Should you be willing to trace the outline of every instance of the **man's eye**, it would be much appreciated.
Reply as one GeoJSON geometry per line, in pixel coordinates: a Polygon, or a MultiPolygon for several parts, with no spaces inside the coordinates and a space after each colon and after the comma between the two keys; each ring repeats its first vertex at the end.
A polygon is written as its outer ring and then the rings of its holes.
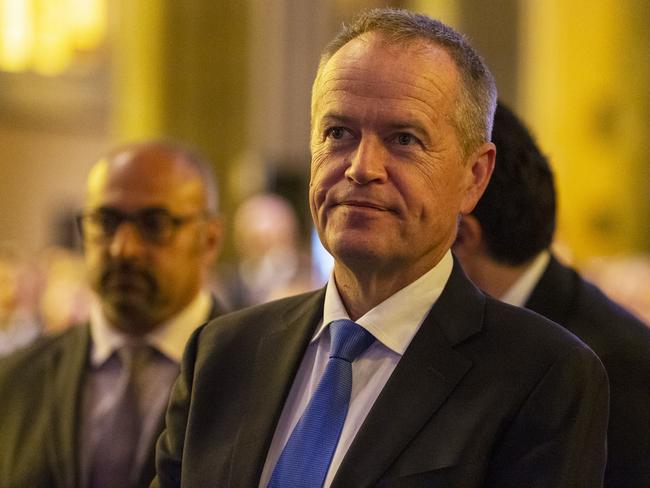
{"type": "Polygon", "coordinates": [[[343,139],[345,137],[347,130],[342,127],[333,127],[328,129],[326,135],[331,138],[337,140],[343,139]]]}
{"type": "Polygon", "coordinates": [[[99,212],[95,214],[94,213],[93,218],[94,222],[102,228],[109,231],[114,231],[118,227],[122,220],[121,216],[110,212],[99,212]]]}
{"type": "Polygon", "coordinates": [[[160,232],[170,226],[170,216],[165,213],[159,212],[149,213],[140,216],[140,224],[145,232],[156,233],[160,232]]]}
{"type": "Polygon", "coordinates": [[[396,140],[398,144],[403,145],[408,145],[412,144],[417,141],[416,140],[411,134],[405,133],[400,133],[399,135],[398,133],[396,140]]]}

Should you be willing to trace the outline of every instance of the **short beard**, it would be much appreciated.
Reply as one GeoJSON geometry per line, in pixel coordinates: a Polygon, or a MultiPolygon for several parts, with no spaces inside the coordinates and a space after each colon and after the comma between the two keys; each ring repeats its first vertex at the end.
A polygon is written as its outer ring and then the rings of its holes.
{"type": "Polygon", "coordinates": [[[106,315],[115,327],[126,332],[138,335],[147,332],[157,325],[157,317],[160,313],[160,288],[155,277],[145,268],[129,261],[120,260],[118,261],[111,261],[101,274],[99,282],[98,292],[106,315]]]}

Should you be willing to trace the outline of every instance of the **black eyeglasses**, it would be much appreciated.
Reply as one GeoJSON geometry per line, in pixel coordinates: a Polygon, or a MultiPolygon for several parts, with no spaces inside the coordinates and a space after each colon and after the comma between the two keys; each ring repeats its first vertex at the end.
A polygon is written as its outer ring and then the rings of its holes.
{"type": "Polygon", "coordinates": [[[156,207],[145,208],[133,213],[126,213],[114,208],[103,207],[78,214],[76,221],[80,232],[83,238],[97,242],[105,242],[113,238],[119,227],[126,222],[133,223],[141,237],[145,240],[154,244],[163,245],[169,243],[177,229],[181,226],[192,221],[206,216],[205,212],[182,216],[174,215],[164,208],[156,207]]]}

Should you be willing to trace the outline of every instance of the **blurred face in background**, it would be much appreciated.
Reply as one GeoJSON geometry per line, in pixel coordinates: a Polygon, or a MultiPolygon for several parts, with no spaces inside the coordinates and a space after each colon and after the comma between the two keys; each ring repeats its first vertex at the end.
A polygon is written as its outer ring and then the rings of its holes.
{"type": "Polygon", "coordinates": [[[205,273],[216,256],[220,238],[220,226],[216,217],[207,214],[204,187],[195,169],[176,155],[157,146],[151,145],[123,151],[96,164],[89,177],[86,205],[81,221],[87,270],[91,287],[99,297],[103,312],[113,327],[135,335],[146,333],[179,312],[193,300],[202,286],[205,273]]]}

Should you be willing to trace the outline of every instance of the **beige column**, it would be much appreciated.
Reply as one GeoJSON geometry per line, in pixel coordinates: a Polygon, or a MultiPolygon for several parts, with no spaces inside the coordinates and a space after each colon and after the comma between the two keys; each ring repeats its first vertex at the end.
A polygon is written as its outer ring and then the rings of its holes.
{"type": "Polygon", "coordinates": [[[649,249],[650,210],[648,158],[650,154],[647,135],[650,131],[650,101],[649,97],[650,75],[648,47],[650,43],[650,11],[643,0],[577,0],[569,2],[562,0],[522,2],[524,47],[521,62],[521,107],[553,164],[556,172],[560,206],[559,238],[567,244],[578,261],[591,256],[635,252],[649,249]]]}

